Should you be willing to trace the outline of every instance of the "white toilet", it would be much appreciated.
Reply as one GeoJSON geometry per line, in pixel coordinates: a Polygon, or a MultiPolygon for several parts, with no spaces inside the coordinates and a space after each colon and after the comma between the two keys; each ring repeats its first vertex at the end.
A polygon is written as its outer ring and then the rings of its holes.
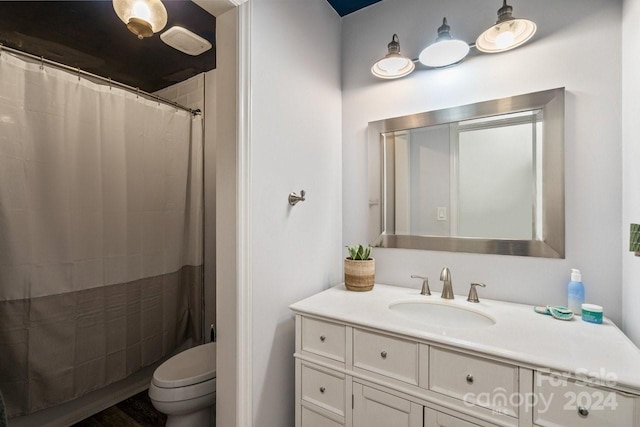
{"type": "Polygon", "coordinates": [[[168,416],[166,427],[210,427],[211,406],[215,404],[216,392],[216,343],[206,343],[186,350],[168,359],[155,370],[149,389],[149,396],[155,408],[168,416]]]}

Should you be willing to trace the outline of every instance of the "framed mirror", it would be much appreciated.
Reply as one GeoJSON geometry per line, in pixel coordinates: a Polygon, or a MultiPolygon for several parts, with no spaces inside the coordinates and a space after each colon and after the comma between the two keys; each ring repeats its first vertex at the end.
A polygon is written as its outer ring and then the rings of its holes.
{"type": "Polygon", "coordinates": [[[371,122],[368,126],[369,180],[369,239],[372,246],[383,247],[560,258],[564,258],[565,245],[564,202],[564,88],[550,90],[371,122]]]}

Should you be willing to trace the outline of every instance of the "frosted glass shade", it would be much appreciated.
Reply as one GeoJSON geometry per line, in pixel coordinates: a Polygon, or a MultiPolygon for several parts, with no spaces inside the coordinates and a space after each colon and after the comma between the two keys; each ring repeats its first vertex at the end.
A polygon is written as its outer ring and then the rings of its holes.
{"type": "Polygon", "coordinates": [[[455,64],[463,60],[468,54],[470,49],[468,44],[460,40],[451,39],[447,40],[438,41],[425,48],[419,55],[419,61],[423,64],[430,67],[444,67],[455,64]]]}
{"type": "Polygon", "coordinates": [[[400,47],[398,35],[394,34],[391,41],[388,45],[388,54],[374,63],[371,69],[372,74],[377,77],[385,79],[393,79],[405,76],[411,73],[415,68],[414,62],[410,59],[400,54],[400,47]]]}
{"type": "Polygon", "coordinates": [[[527,42],[535,34],[537,27],[535,23],[529,20],[523,19],[512,19],[506,21],[497,23],[493,26],[482,33],[476,41],[476,46],[478,50],[487,53],[494,53],[506,51],[517,47],[527,42]]]}
{"type": "Polygon", "coordinates": [[[390,79],[399,78],[408,75],[414,70],[415,66],[412,60],[397,53],[390,53],[376,62],[371,69],[372,74],[380,78],[390,79]]]}
{"type": "Polygon", "coordinates": [[[130,31],[137,35],[140,38],[148,37],[162,30],[167,25],[167,12],[164,6],[160,0],[113,0],[113,6],[116,13],[121,20],[126,24],[130,31]]]}

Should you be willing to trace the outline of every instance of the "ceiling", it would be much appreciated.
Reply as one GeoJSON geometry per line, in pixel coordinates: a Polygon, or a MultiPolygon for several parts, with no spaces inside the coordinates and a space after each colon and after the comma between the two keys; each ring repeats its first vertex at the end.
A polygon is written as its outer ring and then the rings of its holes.
{"type": "MultiPolygon", "coordinates": [[[[175,25],[186,28],[209,41],[214,47],[198,56],[190,56],[174,49],[162,42],[158,33],[149,39],[138,40],[117,17],[110,0],[78,0],[74,1],[0,1],[0,44],[19,50],[117,81],[148,92],[154,92],[216,67],[215,17],[190,0],[163,0],[168,14],[168,22],[163,32],[175,25]]],[[[340,16],[344,16],[382,0],[327,0],[340,16]]]]}
{"type": "Polygon", "coordinates": [[[86,1],[0,1],[0,42],[7,46],[74,67],[136,87],[148,92],[153,92],[201,73],[216,68],[215,17],[210,14],[190,0],[179,0],[163,1],[169,17],[165,31],[175,25],[186,28],[209,41],[214,47],[198,56],[185,54],[166,45],[157,34],[150,38],[141,40],[128,31],[125,24],[117,17],[110,0],[86,1]]]}
{"type": "Polygon", "coordinates": [[[373,4],[378,2],[382,0],[327,0],[337,13],[342,17],[349,14],[373,4]]]}

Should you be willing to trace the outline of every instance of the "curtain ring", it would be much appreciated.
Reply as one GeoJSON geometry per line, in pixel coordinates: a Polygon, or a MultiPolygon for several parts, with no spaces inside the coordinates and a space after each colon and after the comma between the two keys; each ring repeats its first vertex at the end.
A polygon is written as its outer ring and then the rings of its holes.
{"type": "Polygon", "coordinates": [[[140,90],[139,87],[136,87],[136,97],[139,98],[139,94],[140,90]]]}
{"type": "Polygon", "coordinates": [[[112,82],[110,77],[108,77],[109,87],[110,91],[112,88],[112,82]]]}
{"type": "Polygon", "coordinates": [[[40,67],[41,70],[44,70],[44,59],[42,55],[40,58],[41,62],[40,67]]]}
{"type": "Polygon", "coordinates": [[[157,99],[158,106],[160,106],[160,96],[158,95],[156,95],[156,99],[157,99]]]}
{"type": "Polygon", "coordinates": [[[79,82],[81,79],[81,72],[80,67],[77,67],[78,79],[79,82]]]}
{"type": "Polygon", "coordinates": [[[3,43],[0,43],[0,58],[2,55],[3,47],[3,43]]]}

